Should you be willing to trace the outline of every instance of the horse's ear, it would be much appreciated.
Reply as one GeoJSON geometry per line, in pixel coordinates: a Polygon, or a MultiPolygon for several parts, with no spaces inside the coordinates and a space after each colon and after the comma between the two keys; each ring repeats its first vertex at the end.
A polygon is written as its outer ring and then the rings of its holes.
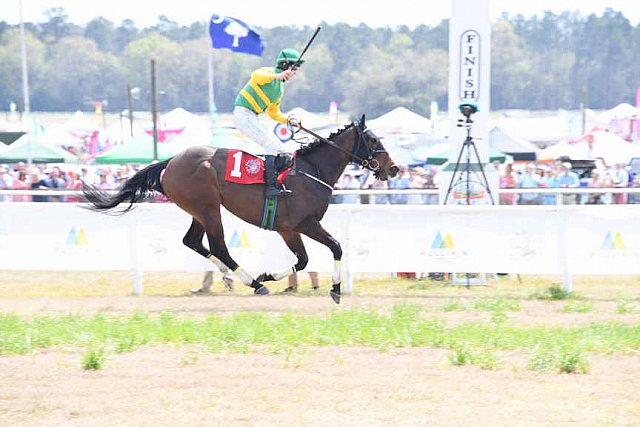
{"type": "Polygon", "coordinates": [[[364,113],[360,119],[358,126],[363,130],[365,129],[365,115],[364,113]]]}

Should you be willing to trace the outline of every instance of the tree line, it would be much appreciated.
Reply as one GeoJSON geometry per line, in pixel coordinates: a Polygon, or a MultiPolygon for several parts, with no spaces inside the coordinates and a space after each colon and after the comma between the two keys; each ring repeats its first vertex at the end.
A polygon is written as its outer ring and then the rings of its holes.
{"type": "MultiPolygon", "coordinates": [[[[104,102],[104,111],[117,112],[127,109],[127,87],[140,87],[139,96],[134,102],[133,110],[150,110],[150,60],[155,58],[159,111],[166,111],[179,107],[196,112],[208,111],[208,56],[211,50],[206,20],[182,26],[161,15],[154,26],[140,29],[130,19],[117,24],[99,16],[83,26],[71,23],[63,8],[54,8],[46,11],[47,22],[25,24],[31,111],[91,111],[97,101],[104,102]]],[[[623,14],[608,8],[600,15],[583,16],[577,12],[545,13],[541,16],[504,15],[492,25],[492,110],[521,109],[535,110],[578,109],[582,103],[593,109],[610,108],[622,102],[634,103],[636,89],[640,84],[640,24],[634,27],[623,14]]],[[[377,116],[401,105],[428,117],[431,102],[436,101],[441,109],[446,109],[448,84],[448,19],[434,26],[380,28],[320,23],[323,28],[305,57],[307,61],[295,80],[288,85],[283,111],[299,106],[310,111],[326,111],[330,102],[338,102],[340,110],[377,116]]],[[[273,64],[280,49],[287,47],[302,49],[316,28],[280,25],[273,28],[256,28],[267,44],[262,57],[237,53],[224,49],[213,49],[214,97],[218,112],[231,112],[236,95],[254,68],[273,64]]],[[[23,109],[19,27],[0,20],[0,111],[7,111],[13,101],[23,109]]]]}

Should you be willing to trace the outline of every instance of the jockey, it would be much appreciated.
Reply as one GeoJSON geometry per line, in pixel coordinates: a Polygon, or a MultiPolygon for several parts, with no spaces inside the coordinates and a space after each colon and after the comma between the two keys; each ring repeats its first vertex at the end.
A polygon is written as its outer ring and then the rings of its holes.
{"type": "Polygon", "coordinates": [[[275,161],[278,154],[286,151],[276,135],[259,121],[258,115],[266,111],[269,117],[280,123],[287,123],[287,119],[280,110],[280,105],[284,91],[284,83],[290,80],[295,76],[299,66],[304,60],[300,58],[300,53],[293,49],[284,49],[278,54],[276,67],[265,67],[259,68],[252,73],[249,81],[240,92],[236,98],[234,112],[234,123],[239,130],[249,138],[263,146],[265,150],[265,179],[266,183],[265,196],[276,196],[287,195],[292,192],[281,188],[277,188],[277,176],[275,161]]]}

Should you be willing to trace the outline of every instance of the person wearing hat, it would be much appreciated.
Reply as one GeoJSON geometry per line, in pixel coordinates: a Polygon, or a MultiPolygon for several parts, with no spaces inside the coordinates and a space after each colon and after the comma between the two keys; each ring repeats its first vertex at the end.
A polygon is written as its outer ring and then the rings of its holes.
{"type": "Polygon", "coordinates": [[[265,196],[279,196],[286,195],[291,192],[282,188],[277,188],[275,161],[278,154],[285,151],[283,145],[273,132],[259,121],[259,115],[264,112],[272,119],[280,123],[287,124],[287,117],[279,110],[284,91],[284,83],[294,78],[300,65],[305,62],[300,57],[300,53],[293,49],[284,49],[278,55],[276,61],[276,67],[261,67],[252,72],[249,82],[244,86],[236,97],[233,115],[236,127],[245,135],[263,147],[265,151],[265,177],[266,185],[265,196]]]}
{"type": "MultiPolygon", "coordinates": [[[[561,173],[557,177],[557,181],[558,187],[563,188],[576,188],[580,186],[580,180],[577,174],[571,170],[572,166],[570,162],[563,162],[561,168],[561,173]]],[[[562,196],[563,204],[576,204],[579,196],[578,194],[567,193],[563,193],[562,196]]]]}

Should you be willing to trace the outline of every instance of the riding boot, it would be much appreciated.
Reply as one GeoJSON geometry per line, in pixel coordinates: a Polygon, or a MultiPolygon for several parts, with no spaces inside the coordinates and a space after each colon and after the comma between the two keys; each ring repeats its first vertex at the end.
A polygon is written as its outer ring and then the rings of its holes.
{"type": "Polygon", "coordinates": [[[265,180],[266,184],[265,189],[265,196],[282,196],[291,194],[291,191],[286,189],[277,187],[277,173],[275,165],[276,157],[275,155],[265,155],[265,180]]]}

